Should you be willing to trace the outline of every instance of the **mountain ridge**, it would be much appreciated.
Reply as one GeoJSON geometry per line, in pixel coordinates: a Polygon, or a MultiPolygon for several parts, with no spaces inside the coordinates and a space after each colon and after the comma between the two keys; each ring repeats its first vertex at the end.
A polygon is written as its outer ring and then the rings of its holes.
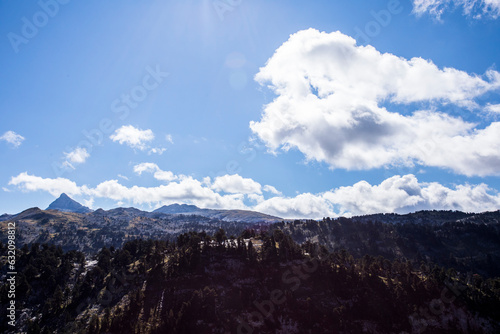
{"type": "MultiPolygon", "coordinates": [[[[165,205],[152,211],[146,211],[133,207],[126,208],[122,207],[113,208],[108,210],[100,208],[94,211],[72,199],[63,192],[59,197],[48,206],[46,210],[57,210],[63,212],[69,212],[85,214],[106,215],[111,215],[115,217],[128,218],[141,216],[154,218],[160,215],[192,215],[215,219],[219,219],[223,221],[230,221],[250,223],[273,223],[285,220],[279,217],[268,215],[260,212],[248,210],[224,210],[200,208],[194,205],[188,204],[177,204],[165,205]]],[[[4,216],[0,221],[10,219],[16,215],[4,216]]]]}
{"type": "MultiPolygon", "coordinates": [[[[57,210],[63,212],[69,212],[85,214],[110,215],[123,218],[137,217],[141,217],[157,218],[161,215],[191,215],[214,219],[218,219],[224,221],[228,221],[251,223],[263,223],[270,224],[284,221],[289,222],[296,220],[308,220],[299,218],[295,219],[285,219],[256,211],[236,209],[216,209],[200,208],[195,205],[189,204],[180,204],[176,203],[168,205],[164,205],[152,211],[146,211],[133,207],[119,207],[106,210],[100,208],[96,210],[92,210],[72,199],[64,193],[63,193],[48,206],[46,210],[57,210]]],[[[440,225],[452,221],[467,221],[477,215],[483,215],[487,212],[465,212],[454,210],[422,210],[418,211],[400,214],[398,213],[378,213],[349,217],[358,222],[378,221],[395,224],[402,223],[414,223],[440,225]]],[[[35,208],[30,208],[17,214],[5,214],[0,216],[0,221],[6,221],[35,208]]],[[[500,210],[489,212],[493,214],[500,212],[500,210]]],[[[498,220],[494,219],[492,221],[496,222],[498,220]]]]}
{"type": "Polygon", "coordinates": [[[262,222],[273,223],[285,220],[279,217],[268,215],[260,212],[248,210],[241,210],[207,209],[199,208],[195,205],[179,204],[172,204],[170,205],[165,205],[151,212],[154,213],[159,213],[183,215],[197,215],[206,217],[219,219],[225,221],[243,221],[253,223],[262,222]]]}

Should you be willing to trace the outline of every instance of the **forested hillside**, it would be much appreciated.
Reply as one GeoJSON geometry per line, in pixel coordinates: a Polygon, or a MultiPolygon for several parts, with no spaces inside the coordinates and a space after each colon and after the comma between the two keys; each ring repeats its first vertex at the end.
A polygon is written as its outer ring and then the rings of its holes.
{"type": "MultiPolygon", "coordinates": [[[[300,246],[280,230],[260,234],[248,229],[237,238],[228,238],[222,229],[213,236],[194,232],[179,235],[176,242],[145,240],[128,241],[121,249],[103,247],[95,256],[85,258],[84,254],[76,251],[64,252],[61,247],[34,244],[19,251],[18,268],[18,297],[21,329],[31,333],[363,333],[467,333],[497,333],[500,329],[500,280],[440,267],[429,262],[403,261],[371,256],[358,257],[344,250],[329,252],[327,248],[307,242],[300,246]]],[[[9,333],[6,321],[2,318],[1,332],[9,333]]],[[[0,292],[3,308],[6,285],[0,292]]],[[[5,256],[5,246],[1,247],[1,254],[5,256]]]]}
{"type": "Polygon", "coordinates": [[[402,260],[407,259],[418,263],[422,261],[430,261],[446,267],[452,267],[461,272],[472,272],[491,277],[500,276],[500,212],[476,214],[468,214],[457,212],[435,211],[427,211],[403,216],[395,215],[375,215],[362,217],[330,219],[326,218],[321,221],[308,220],[274,224],[274,227],[280,229],[291,236],[296,242],[301,243],[307,242],[318,243],[326,247],[331,251],[346,249],[356,257],[361,257],[367,254],[375,257],[382,256],[391,260],[398,259],[402,260]]]}

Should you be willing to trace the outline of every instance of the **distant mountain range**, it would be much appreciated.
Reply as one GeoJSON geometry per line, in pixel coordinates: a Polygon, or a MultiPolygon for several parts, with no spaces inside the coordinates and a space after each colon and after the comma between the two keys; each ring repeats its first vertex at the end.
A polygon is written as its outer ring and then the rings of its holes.
{"type": "Polygon", "coordinates": [[[278,217],[273,216],[253,211],[243,210],[223,210],[205,209],[201,209],[193,205],[180,204],[171,204],[173,205],[163,206],[153,211],[153,213],[175,214],[190,215],[196,215],[206,217],[219,219],[225,221],[243,221],[249,223],[257,223],[261,222],[268,223],[272,223],[284,220],[278,217]]]}
{"type": "MultiPolygon", "coordinates": [[[[122,218],[143,216],[144,217],[158,217],[158,214],[177,215],[193,215],[226,221],[252,223],[275,223],[283,220],[282,218],[269,215],[258,212],[245,210],[225,210],[203,209],[194,205],[180,204],[164,205],[152,212],[143,211],[135,208],[119,208],[108,210],[99,209],[94,212],[100,214],[112,215],[116,217],[122,216],[122,218]]],[[[47,207],[47,210],[57,210],[63,212],[70,212],[87,214],[94,211],[72,199],[64,193],[47,207]]],[[[14,216],[6,215],[1,215],[0,221],[9,219],[14,216]]]]}

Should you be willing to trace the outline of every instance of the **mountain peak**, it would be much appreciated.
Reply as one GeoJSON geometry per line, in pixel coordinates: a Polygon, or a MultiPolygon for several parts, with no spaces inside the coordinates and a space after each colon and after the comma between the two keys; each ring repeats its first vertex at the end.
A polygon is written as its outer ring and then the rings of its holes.
{"type": "Polygon", "coordinates": [[[64,193],[63,192],[60,196],[47,207],[47,210],[56,210],[66,212],[87,213],[93,211],[88,208],[89,207],[84,206],[70,198],[69,196],[64,193]]]}

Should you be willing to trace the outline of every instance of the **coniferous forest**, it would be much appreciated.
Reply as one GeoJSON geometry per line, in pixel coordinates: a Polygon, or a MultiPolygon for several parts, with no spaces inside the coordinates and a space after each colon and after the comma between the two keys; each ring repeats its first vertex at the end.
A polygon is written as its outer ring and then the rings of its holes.
{"type": "MultiPolygon", "coordinates": [[[[121,248],[103,247],[94,254],[85,254],[76,250],[66,251],[52,244],[25,244],[18,252],[17,298],[21,330],[30,333],[498,333],[500,329],[500,277],[438,264],[424,258],[374,255],[367,254],[359,257],[359,252],[327,247],[309,240],[298,245],[279,223],[277,228],[262,230],[246,229],[238,236],[228,236],[222,228],[212,235],[202,232],[190,232],[179,235],[175,241],[144,239],[129,240],[121,248]]],[[[0,292],[2,308],[6,304],[7,285],[3,285],[0,292]]],[[[8,319],[1,319],[1,332],[9,333],[8,319]]],[[[1,244],[0,255],[5,256],[7,247],[1,244]]]]}

